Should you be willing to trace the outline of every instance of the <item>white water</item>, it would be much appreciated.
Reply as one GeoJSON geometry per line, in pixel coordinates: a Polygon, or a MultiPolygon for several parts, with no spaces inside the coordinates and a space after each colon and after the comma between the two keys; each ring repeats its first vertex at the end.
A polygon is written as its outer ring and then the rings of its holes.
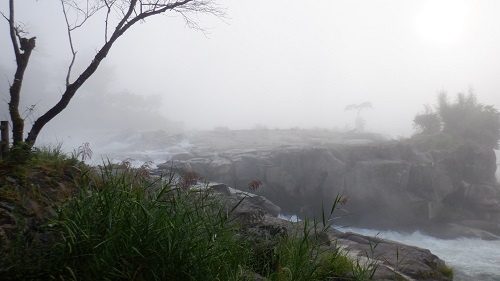
{"type": "Polygon", "coordinates": [[[422,248],[428,249],[434,254],[446,262],[447,265],[453,267],[455,274],[454,281],[500,281],[500,241],[489,241],[477,239],[465,238],[460,238],[449,240],[440,239],[425,235],[419,232],[409,233],[403,233],[391,231],[381,231],[369,229],[353,228],[341,228],[340,231],[349,231],[369,236],[376,236],[380,238],[387,239],[422,248]]]}

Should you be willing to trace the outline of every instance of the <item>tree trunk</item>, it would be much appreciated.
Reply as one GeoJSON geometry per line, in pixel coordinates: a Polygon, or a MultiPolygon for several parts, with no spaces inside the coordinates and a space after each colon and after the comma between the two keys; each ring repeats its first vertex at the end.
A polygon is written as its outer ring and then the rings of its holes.
{"type": "Polygon", "coordinates": [[[91,77],[98,67],[101,62],[107,55],[114,42],[118,37],[122,35],[124,31],[115,33],[113,37],[106,43],[96,55],[90,64],[80,76],[72,83],[67,86],[65,91],[58,103],[37,119],[34,123],[25,141],[28,145],[33,146],[40,132],[45,125],[66,108],[69,103],[78,89],[82,86],[87,79],[91,77]]]}
{"type": "Polygon", "coordinates": [[[16,58],[17,65],[17,69],[15,74],[13,83],[10,88],[10,95],[11,99],[9,103],[9,110],[11,118],[12,124],[13,141],[13,145],[17,145],[23,141],[24,125],[24,120],[19,112],[20,94],[21,89],[25,71],[27,67],[32,50],[35,48],[35,37],[29,39],[25,38],[21,38],[21,45],[20,49],[25,52],[19,54],[16,58]]]}
{"type": "MultiPolygon", "coordinates": [[[[168,10],[173,10],[194,1],[195,0],[186,0],[176,1],[172,3],[164,4],[156,6],[158,4],[152,4],[155,8],[150,11],[142,13],[142,8],[140,14],[134,14],[135,8],[139,0],[130,0],[127,10],[120,22],[119,22],[110,38],[97,53],[92,61],[82,74],[72,83],[66,86],[66,89],[59,102],[36,120],[26,138],[25,141],[29,146],[33,146],[40,132],[45,125],[66,108],[76,92],[97,69],[102,60],[106,57],[114,42],[127,30],[132,26],[150,16],[160,14],[168,10]],[[133,14],[134,16],[130,18],[133,14]]],[[[13,0],[10,0],[11,6],[13,5],[13,0]]],[[[199,9],[202,10],[203,6],[199,9]]]]}
{"type": "Polygon", "coordinates": [[[98,52],[92,61],[82,74],[80,75],[76,81],[68,85],[64,93],[58,103],[37,119],[34,123],[25,141],[28,145],[33,146],[40,132],[46,124],[66,108],[76,92],[85,82],[89,78],[90,78],[97,69],[102,60],[106,57],[114,42],[127,30],[136,23],[150,16],[163,13],[167,10],[171,10],[193,1],[194,0],[185,0],[166,5],[162,8],[150,13],[143,13],[129,20],[130,15],[133,13],[137,0],[132,0],[129,5],[129,9],[121,21],[116,28],[111,37],[98,52]]]}

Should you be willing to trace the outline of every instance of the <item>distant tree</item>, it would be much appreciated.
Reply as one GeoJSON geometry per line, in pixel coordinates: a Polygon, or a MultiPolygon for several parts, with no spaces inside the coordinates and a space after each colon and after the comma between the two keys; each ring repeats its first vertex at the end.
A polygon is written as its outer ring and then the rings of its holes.
{"type": "Polygon", "coordinates": [[[361,131],[364,129],[365,122],[364,121],[361,117],[360,114],[363,109],[368,108],[373,108],[371,103],[369,102],[362,102],[364,103],[356,104],[351,104],[347,106],[346,106],[345,110],[353,110],[357,111],[356,119],[355,122],[356,130],[361,131]]]}
{"type": "Polygon", "coordinates": [[[149,17],[170,12],[178,12],[190,27],[201,29],[193,19],[188,15],[199,13],[206,13],[218,16],[224,16],[223,12],[217,6],[214,0],[60,0],[65,22],[61,24],[65,25],[72,57],[67,70],[62,96],[59,101],[51,108],[35,120],[25,139],[23,139],[25,123],[19,111],[19,106],[24,75],[28,65],[31,54],[36,45],[36,37],[28,37],[24,27],[16,21],[15,16],[14,0],[9,0],[9,10],[7,14],[1,13],[8,23],[11,43],[13,47],[17,68],[10,89],[9,111],[12,124],[13,145],[18,145],[25,142],[29,148],[34,144],[42,128],[57,115],[64,110],[80,87],[91,77],[108,54],[114,44],[129,28],[138,23],[143,22],[149,17]],[[76,79],[71,79],[72,69],[76,59],[77,52],[73,43],[73,32],[83,26],[92,16],[101,16],[103,27],[104,37],[103,44],[84,70],[76,79]]]}
{"type": "Polygon", "coordinates": [[[430,134],[437,133],[441,131],[441,120],[437,111],[433,110],[431,106],[427,104],[428,105],[424,105],[424,111],[416,115],[413,121],[414,122],[413,126],[417,133],[426,134],[430,134]]]}
{"type": "Polygon", "coordinates": [[[498,149],[498,145],[500,138],[500,114],[494,106],[490,105],[484,105],[478,102],[477,98],[471,90],[468,94],[458,93],[455,102],[450,102],[446,93],[442,92],[438,95],[438,102],[435,112],[426,110],[423,114],[417,114],[414,120],[414,126],[424,134],[439,132],[445,133],[457,138],[472,141],[477,144],[490,148],[498,149]]]}

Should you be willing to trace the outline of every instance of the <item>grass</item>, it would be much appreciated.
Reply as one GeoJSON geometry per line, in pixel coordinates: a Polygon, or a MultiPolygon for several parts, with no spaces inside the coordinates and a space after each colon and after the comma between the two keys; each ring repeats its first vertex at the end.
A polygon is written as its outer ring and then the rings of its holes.
{"type": "Polygon", "coordinates": [[[8,171],[12,177],[14,177],[22,181],[28,179],[34,170],[45,172],[54,178],[59,179],[64,176],[64,171],[68,176],[68,171],[81,169],[85,166],[83,162],[79,161],[76,154],[68,155],[63,151],[61,142],[54,145],[50,144],[37,147],[29,148],[25,144],[21,144],[17,147],[12,147],[6,160],[0,161],[0,175],[4,172],[8,171]]]}
{"type": "Polygon", "coordinates": [[[63,153],[60,145],[54,146],[45,146],[34,149],[27,149],[23,146],[12,149],[8,159],[0,161],[0,203],[4,209],[0,213],[0,257],[0,279],[15,280],[39,279],[40,269],[46,266],[45,259],[50,249],[48,240],[51,238],[41,229],[47,218],[55,214],[53,206],[60,204],[73,194],[74,186],[74,181],[83,165],[76,159],[63,153]]]}
{"type": "MultiPolygon", "coordinates": [[[[44,171],[39,176],[52,179],[44,181],[17,178],[11,189],[22,195],[18,198],[24,205],[27,189],[31,202],[48,197],[47,191],[74,182],[70,197],[57,192],[50,192],[51,196],[59,197],[52,200],[57,215],[51,217],[45,212],[40,212],[44,218],[37,227],[30,226],[26,214],[18,214],[18,233],[9,245],[3,245],[6,258],[0,261],[0,275],[6,276],[5,280],[255,280],[255,273],[272,280],[364,280],[373,275],[374,269],[357,261],[350,260],[340,247],[331,243],[327,233],[331,225],[334,211],[337,205],[342,203],[342,197],[338,196],[329,212],[323,214],[321,220],[306,220],[287,235],[261,240],[246,236],[237,221],[232,221],[225,205],[206,191],[194,191],[176,183],[172,177],[153,180],[143,170],[108,164],[95,168],[87,167],[77,159],[80,155],[65,156],[60,145],[53,147],[43,147],[35,150],[25,163],[12,167],[28,178],[33,170],[44,171]]],[[[8,190],[3,186],[0,191],[8,190]]]]}
{"type": "Polygon", "coordinates": [[[61,235],[61,241],[55,247],[57,255],[65,258],[56,262],[58,268],[62,269],[57,274],[57,278],[63,279],[74,278],[85,280],[105,279],[114,280],[122,279],[127,280],[231,280],[236,278],[239,266],[246,266],[234,262],[247,254],[245,244],[237,239],[235,226],[229,223],[225,210],[221,204],[208,198],[208,193],[193,194],[189,191],[173,188],[170,181],[157,188],[145,182],[141,185],[131,185],[127,174],[115,173],[108,165],[101,169],[99,189],[95,189],[91,177],[85,177],[86,181],[81,186],[80,196],[69,202],[59,211],[59,218],[50,222],[61,235]]]}
{"type": "Polygon", "coordinates": [[[418,277],[419,279],[430,280],[453,280],[454,272],[453,268],[450,267],[445,265],[446,264],[442,264],[437,266],[439,267],[435,270],[427,272],[420,272],[418,273],[418,277]]]}
{"type": "Polygon", "coordinates": [[[454,275],[454,271],[453,268],[448,266],[444,264],[440,264],[438,267],[438,269],[443,275],[447,277],[451,280],[453,280],[454,275]]]}

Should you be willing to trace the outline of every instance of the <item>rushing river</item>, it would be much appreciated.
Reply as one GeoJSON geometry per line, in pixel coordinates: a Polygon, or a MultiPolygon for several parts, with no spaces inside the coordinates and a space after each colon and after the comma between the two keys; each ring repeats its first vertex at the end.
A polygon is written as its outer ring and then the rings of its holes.
{"type": "Polygon", "coordinates": [[[427,249],[445,261],[447,265],[454,268],[455,276],[454,281],[500,281],[500,240],[494,241],[466,238],[462,238],[446,240],[436,238],[419,233],[421,232],[407,233],[403,233],[391,231],[379,231],[370,229],[352,228],[341,228],[340,231],[349,231],[370,236],[376,236],[380,238],[387,239],[427,249]]]}

